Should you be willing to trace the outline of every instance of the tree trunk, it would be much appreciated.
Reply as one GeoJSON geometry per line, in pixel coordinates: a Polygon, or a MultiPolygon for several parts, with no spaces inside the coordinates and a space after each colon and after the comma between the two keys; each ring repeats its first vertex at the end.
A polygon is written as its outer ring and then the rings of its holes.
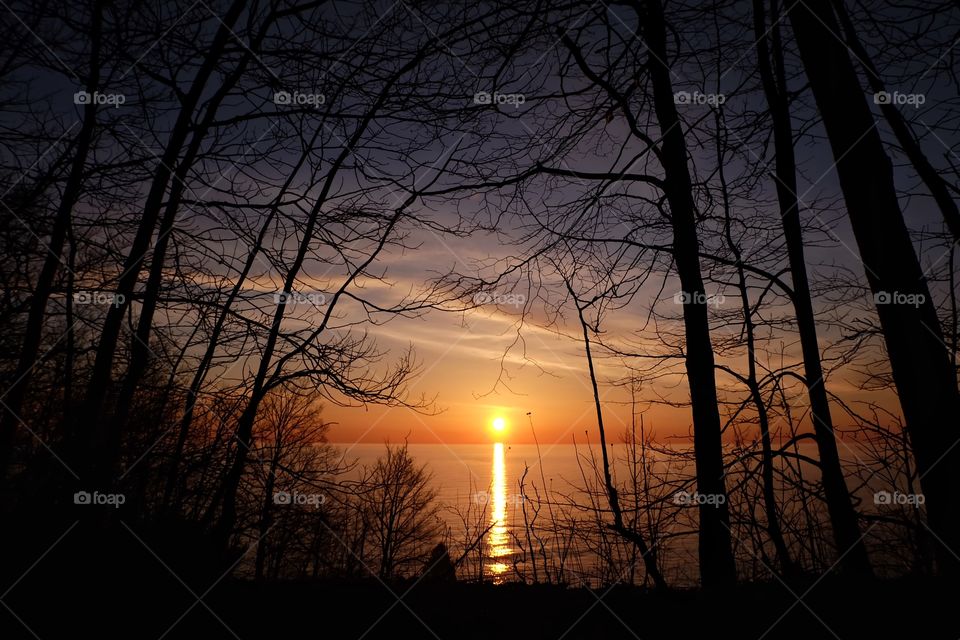
{"type": "Polygon", "coordinates": [[[114,420],[103,420],[103,405],[109,389],[117,345],[122,326],[123,317],[131,301],[144,259],[158,219],[172,171],[190,130],[195,110],[224,49],[233,36],[231,28],[245,7],[245,0],[236,0],[223,18],[203,64],[197,71],[189,91],[184,99],[146,199],[141,221],[123,266],[116,292],[118,302],[110,306],[105,319],[87,390],[78,439],[87,446],[82,466],[94,468],[96,481],[100,485],[109,487],[113,473],[112,463],[118,456],[120,434],[114,430],[114,420]]]}
{"type": "Polygon", "coordinates": [[[942,571],[955,574],[960,566],[955,550],[960,548],[960,511],[956,497],[960,488],[960,447],[955,446],[960,435],[957,424],[960,413],[956,379],[931,296],[898,203],[892,165],[885,152],[828,0],[807,0],[792,7],[791,20],[801,57],[830,141],[852,227],[881,324],[895,382],[926,499],[929,525],[938,541],[938,560],[942,571]]]}
{"type": "Polygon", "coordinates": [[[275,450],[271,460],[265,485],[264,499],[261,508],[261,515],[259,525],[255,564],[255,578],[258,582],[265,578],[266,554],[266,537],[273,524],[272,514],[274,491],[276,480],[276,474],[282,450],[282,437],[278,434],[275,443],[275,450]]]}
{"type": "Polygon", "coordinates": [[[868,576],[871,570],[856,514],[842,471],[823,373],[816,326],[806,268],[797,190],[796,168],[785,73],[778,24],[780,16],[774,0],[772,19],[775,25],[768,31],[764,10],[764,0],[754,0],[754,25],[757,38],[758,64],[765,94],[772,120],[775,155],[775,180],[793,286],[792,299],[796,317],[815,438],[818,449],[824,495],[838,552],[841,571],[868,576]],[[771,65],[768,38],[772,43],[773,66],[771,65]]]}
{"type": "MultiPolygon", "coordinates": [[[[76,149],[60,203],[57,209],[46,250],[46,255],[32,295],[20,353],[10,386],[4,399],[5,406],[0,419],[0,485],[4,484],[22,408],[39,352],[47,304],[52,291],[54,278],[60,267],[63,249],[71,225],[73,208],[79,197],[83,180],[83,176],[96,122],[97,103],[90,99],[83,109],[83,120],[76,142],[76,149]]],[[[102,18],[103,3],[99,1],[92,5],[90,65],[85,90],[91,96],[99,90],[101,58],[102,18]]]]}
{"type": "MultiPolygon", "coordinates": [[[[280,14],[274,11],[264,21],[253,40],[244,50],[243,56],[206,105],[202,121],[194,130],[188,149],[177,166],[160,224],[135,335],[130,343],[131,357],[118,397],[113,430],[118,431],[122,429],[127,418],[138,385],[148,366],[150,353],[149,344],[151,338],[154,316],[159,298],[166,261],[167,248],[171,238],[182,197],[193,165],[201,151],[201,146],[208,133],[213,126],[222,102],[239,82],[251,61],[259,50],[273,23],[280,14]]],[[[260,249],[257,245],[248,260],[248,265],[260,249]]],[[[294,171],[286,183],[292,181],[294,171]]],[[[271,210],[271,219],[276,210],[271,210]]]]}
{"type": "MultiPolygon", "coordinates": [[[[880,109],[905,154],[924,183],[940,210],[945,223],[955,242],[960,241],[960,213],[945,181],[926,157],[897,106],[891,100],[879,103],[880,109]]],[[[837,1],[834,6],[846,37],[846,42],[854,55],[864,68],[870,88],[877,94],[885,91],[885,86],[866,50],[859,41],[856,30],[844,8],[842,2],[837,1]]]]}
{"type": "Polygon", "coordinates": [[[687,150],[675,103],[670,71],[666,63],[666,25],[660,0],[645,0],[646,13],[639,15],[649,52],[648,65],[652,81],[654,106],[662,136],[661,147],[667,198],[671,214],[674,256],[681,287],[688,300],[683,309],[687,353],[685,362],[691,398],[698,494],[716,496],[719,504],[699,504],[699,556],[702,585],[707,588],[728,586],[736,581],[736,568],[732,551],[724,473],[720,418],[717,398],[714,361],[705,296],[698,255],[699,250],[691,180],[687,164],[687,150]]]}
{"type": "Polygon", "coordinates": [[[582,308],[568,280],[566,285],[577,308],[578,317],[582,330],[595,407],[597,416],[605,486],[609,505],[614,517],[613,529],[620,535],[631,542],[639,552],[644,563],[646,570],[657,590],[666,591],[668,586],[657,564],[656,540],[650,540],[652,545],[648,546],[641,532],[624,525],[618,492],[613,482],[611,473],[599,391],[593,360],[587,323],[582,308]]]}
{"type": "MultiPolygon", "coordinates": [[[[223,548],[227,547],[236,519],[236,504],[237,494],[246,463],[256,414],[265,392],[268,377],[285,312],[286,300],[280,300],[274,315],[251,391],[250,399],[237,424],[236,437],[237,447],[222,488],[221,499],[212,503],[209,512],[213,513],[222,502],[222,508],[215,528],[214,537],[223,548]]],[[[402,67],[386,83],[374,103],[364,115],[351,136],[331,165],[316,202],[310,212],[295,258],[284,278],[284,292],[291,292],[310,247],[316,227],[320,223],[322,211],[340,169],[362,137],[387,99],[396,81],[403,75],[420,64],[429,50],[423,49],[402,67]]],[[[385,233],[390,233],[392,222],[385,233]]]]}
{"type": "Polygon", "coordinates": [[[715,112],[718,174],[721,188],[721,198],[724,214],[724,236],[734,257],[737,274],[737,282],[746,339],[748,372],[746,378],[746,383],[757,414],[761,443],[761,471],[766,529],[776,553],[776,561],[784,575],[793,578],[799,573],[797,565],[793,562],[784,538],[776,503],[776,494],[774,476],[774,461],[767,408],[763,399],[757,371],[755,328],[746,274],[742,259],[742,252],[732,236],[729,192],[724,169],[726,142],[723,136],[724,124],[721,105],[715,112]]]}

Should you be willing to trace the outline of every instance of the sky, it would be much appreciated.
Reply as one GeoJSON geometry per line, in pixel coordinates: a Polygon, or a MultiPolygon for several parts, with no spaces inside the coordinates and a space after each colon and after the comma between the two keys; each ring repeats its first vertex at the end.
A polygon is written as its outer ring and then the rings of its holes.
{"type": "MultiPolygon", "coordinates": [[[[430,410],[419,412],[404,408],[324,405],[323,417],[333,423],[329,438],[337,442],[372,442],[395,441],[461,443],[500,441],[532,443],[535,437],[542,442],[571,442],[572,438],[597,437],[597,416],[579,326],[560,324],[547,329],[544,316],[535,312],[520,325],[519,306],[510,302],[457,312],[434,311],[416,318],[397,317],[386,323],[364,327],[391,359],[412,344],[421,367],[407,389],[410,396],[424,395],[435,400],[430,410]],[[495,417],[506,420],[505,431],[495,434],[490,427],[495,417]]],[[[819,208],[821,198],[828,203],[832,246],[822,251],[808,246],[808,260],[813,275],[817,265],[838,264],[861,275],[854,241],[847,224],[832,169],[832,156],[818,126],[812,127],[798,146],[804,218],[811,219],[809,204],[819,208]]],[[[478,236],[458,240],[429,233],[417,238],[418,249],[382,261],[389,267],[389,280],[400,295],[447,268],[470,274],[478,261],[501,258],[506,249],[498,238],[478,236]]],[[[690,432],[689,408],[648,402],[656,397],[680,403],[687,402],[686,382],[679,365],[644,389],[643,422],[661,438],[684,437],[690,432]]],[[[663,313],[677,315],[669,301],[676,286],[660,280],[637,295],[636,303],[605,320],[603,327],[613,338],[623,338],[639,328],[653,304],[663,313]],[[656,291],[656,284],[666,284],[665,290],[656,291]]],[[[608,437],[615,440],[631,422],[628,390],[610,383],[625,373],[622,365],[612,360],[596,359],[608,437]]],[[[857,388],[857,372],[846,368],[829,380],[829,389],[849,400],[878,398],[857,388]]],[[[597,147],[593,156],[571,153],[568,160],[582,169],[606,169],[610,149],[597,147]]],[[[625,122],[613,117],[601,129],[615,141],[626,138],[625,122]]],[[[916,215],[922,204],[911,203],[911,223],[915,228],[937,219],[926,211],[916,215]]],[[[518,122],[501,123],[500,134],[513,133],[526,140],[529,126],[518,122]]],[[[825,352],[842,337],[823,324],[820,337],[825,352]]],[[[468,158],[472,137],[451,134],[444,144],[463,145],[468,158]]],[[[688,141],[702,166],[708,166],[710,152],[697,148],[692,135],[688,141]]],[[[795,343],[782,346],[788,361],[799,362],[795,343]]],[[[517,116],[536,108],[534,99],[510,115],[517,116]]],[[[545,193],[541,205],[549,199],[564,200],[568,193],[545,193]]],[[[436,149],[426,148],[422,162],[431,166],[436,149]]],[[[745,98],[734,95],[727,106],[732,109],[745,98]]],[[[310,285],[310,266],[305,264],[303,281],[310,285]]],[[[317,291],[331,290],[320,281],[311,288],[317,291]]],[[[736,85],[735,73],[725,77],[726,84],[736,85]]],[[[723,339],[723,327],[715,327],[715,338],[723,339]]],[[[933,151],[941,153],[935,141],[927,140],[933,151]]],[[[897,409],[888,396],[878,399],[897,409]]],[[[497,290],[490,293],[511,296],[511,291],[497,290]]],[[[717,374],[720,386],[730,382],[717,374]]],[[[480,198],[470,204],[483,208],[480,198]]],[[[267,294],[277,287],[264,285],[267,294]]],[[[456,212],[446,211],[449,222],[456,212]]],[[[379,168],[390,167],[386,159],[379,168]]],[[[864,303],[864,315],[871,311],[864,303]]]]}
{"type": "MultiPolygon", "coordinates": [[[[569,317],[548,324],[535,310],[524,319],[515,299],[503,292],[505,303],[455,312],[431,311],[415,318],[398,317],[368,329],[380,347],[394,356],[412,345],[421,368],[407,388],[411,399],[421,395],[434,400],[430,409],[421,412],[401,407],[323,405],[323,420],[333,423],[328,436],[332,442],[355,443],[401,442],[446,444],[503,442],[521,444],[547,444],[598,441],[597,419],[590,378],[579,325],[571,325],[569,317]],[[503,418],[507,427],[500,433],[491,428],[494,419],[503,418]]],[[[690,442],[691,425],[690,407],[651,402],[655,397],[686,403],[690,395],[679,362],[672,371],[645,385],[639,395],[644,428],[660,441],[690,442]]],[[[620,361],[603,357],[593,349],[608,440],[618,443],[632,422],[629,389],[613,383],[626,372],[620,361]]],[[[655,291],[660,282],[653,282],[636,297],[637,302],[604,320],[604,329],[613,335],[625,336],[637,329],[652,303],[662,314],[679,314],[668,285],[665,292],[655,291]]],[[[470,263],[476,257],[450,239],[425,244],[390,279],[405,294],[424,265],[445,265],[444,260],[470,263]]],[[[842,369],[828,379],[828,389],[848,400],[872,400],[896,411],[896,400],[887,392],[869,392],[858,388],[855,370],[842,369]]],[[[477,237],[467,243],[487,257],[495,247],[491,240],[477,237]]],[[[785,346],[787,361],[799,363],[798,345],[785,346]]],[[[836,339],[824,326],[819,334],[825,349],[836,339]]],[[[744,389],[718,372],[717,385],[744,389]]],[[[729,329],[714,322],[714,340],[721,340],[729,329]]],[[[833,415],[840,426],[851,423],[837,406],[833,415]]],[[[809,426],[801,405],[797,413],[802,427],[809,426]]],[[[733,308],[738,304],[729,291],[724,306],[733,308]]],[[[735,359],[728,361],[742,370],[743,361],[735,359]]]]}
{"type": "MultiPolygon", "coordinates": [[[[583,438],[585,429],[590,429],[596,439],[596,413],[582,344],[533,325],[521,328],[526,346],[515,346],[505,355],[517,338],[517,319],[495,312],[482,310],[463,314],[432,314],[424,320],[401,319],[390,323],[388,330],[378,332],[378,343],[400,347],[412,341],[423,368],[409,389],[412,395],[436,396],[436,413],[428,415],[404,408],[345,408],[326,405],[323,419],[338,422],[330,431],[330,440],[341,442],[397,442],[407,438],[412,442],[473,443],[493,442],[532,443],[535,437],[542,442],[572,442],[571,437],[583,438]],[[505,419],[506,430],[495,434],[491,425],[497,417],[505,419]]],[[[617,431],[622,429],[629,414],[626,410],[612,411],[608,406],[605,417],[617,431]]],[[[625,400],[624,394],[607,388],[605,397],[625,400]]]]}

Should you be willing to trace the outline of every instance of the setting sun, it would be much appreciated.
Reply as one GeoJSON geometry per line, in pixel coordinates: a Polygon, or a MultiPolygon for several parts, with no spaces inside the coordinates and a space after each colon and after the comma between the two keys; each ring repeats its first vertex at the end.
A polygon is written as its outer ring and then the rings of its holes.
{"type": "Polygon", "coordinates": [[[495,432],[500,433],[504,432],[506,428],[506,422],[502,417],[498,417],[493,420],[492,425],[495,432]]]}

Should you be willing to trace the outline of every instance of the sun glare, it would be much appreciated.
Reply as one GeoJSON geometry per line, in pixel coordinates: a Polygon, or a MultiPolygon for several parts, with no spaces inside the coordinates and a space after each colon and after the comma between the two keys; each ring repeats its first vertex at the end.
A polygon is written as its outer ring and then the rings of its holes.
{"type": "Polygon", "coordinates": [[[493,420],[492,424],[494,432],[500,433],[504,432],[506,428],[506,422],[503,418],[498,417],[493,420]]]}

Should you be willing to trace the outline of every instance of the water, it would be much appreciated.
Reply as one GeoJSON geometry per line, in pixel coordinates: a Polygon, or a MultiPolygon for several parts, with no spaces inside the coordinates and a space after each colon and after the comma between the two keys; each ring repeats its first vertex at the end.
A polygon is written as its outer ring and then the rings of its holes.
{"type": "MultiPolygon", "coordinates": [[[[635,548],[607,528],[612,520],[603,486],[601,457],[599,446],[552,445],[490,444],[411,444],[408,451],[417,464],[427,464],[439,502],[444,505],[443,518],[451,534],[448,542],[453,554],[483,531],[482,541],[461,574],[498,583],[519,578],[592,584],[644,580],[643,563],[635,548]]],[[[661,570],[670,584],[692,586],[698,583],[696,521],[696,509],[677,506],[677,492],[692,491],[693,463],[681,454],[685,447],[664,447],[665,453],[648,452],[648,486],[631,485],[632,474],[628,460],[630,449],[624,444],[612,444],[608,450],[616,485],[621,486],[621,504],[627,523],[631,513],[646,525],[657,521],[661,570]]],[[[881,511],[890,507],[874,505],[873,493],[902,485],[895,470],[887,469],[887,479],[876,475],[881,468],[862,446],[844,444],[849,487],[860,500],[860,511],[881,511]]],[[[830,539],[825,510],[815,498],[801,498],[778,486],[778,505],[785,520],[801,518],[805,503],[813,508],[806,514],[815,519],[809,524],[824,541],[830,539]]],[[[727,479],[731,508],[739,512],[740,521],[759,512],[755,475],[750,483],[740,485],[733,469],[727,479]]],[[[738,550],[738,561],[750,571],[765,571],[747,530],[733,524],[734,545],[738,550]]],[[[360,465],[370,465],[385,451],[382,444],[336,445],[360,465]]],[[[800,561],[823,562],[816,550],[806,557],[804,537],[795,535],[793,548],[800,561]]],[[[801,462],[799,471],[808,483],[817,483],[819,473],[814,466],[801,462]]],[[[817,458],[815,445],[807,441],[798,448],[805,457],[817,458]]],[[[890,541],[877,538],[873,543],[885,548],[890,541]]],[[[879,533],[872,531],[867,543],[879,533]]]]}
{"type": "MultiPolygon", "coordinates": [[[[586,547],[575,540],[562,540],[563,536],[552,530],[551,508],[557,519],[570,513],[557,505],[589,504],[589,497],[582,490],[587,485],[584,476],[592,483],[598,480],[589,458],[594,455],[598,469],[600,462],[599,448],[564,444],[538,446],[519,444],[493,443],[489,444],[409,444],[409,453],[419,465],[426,463],[431,473],[438,500],[446,507],[443,512],[445,523],[454,534],[466,539],[464,516],[489,530],[484,537],[481,554],[483,558],[482,576],[496,583],[520,577],[516,566],[522,566],[527,575],[533,575],[528,562],[530,555],[521,546],[529,548],[524,521],[524,503],[528,522],[536,517],[533,523],[545,545],[552,556],[565,555],[565,579],[576,580],[595,573],[597,560],[586,547]],[[533,512],[538,504],[543,505],[538,516],[533,512]],[[546,505],[548,495],[552,504],[546,505]]],[[[337,445],[361,465],[371,465],[385,450],[382,444],[337,445]]],[[[625,472],[625,446],[613,445],[610,449],[615,472],[625,472]]],[[[691,560],[694,540],[687,539],[685,561],[691,560]]],[[[683,581],[691,580],[693,567],[688,566],[683,581]]],[[[536,543],[533,556],[542,556],[544,550],[536,543]]],[[[638,571],[643,563],[635,562],[638,571]]]]}

